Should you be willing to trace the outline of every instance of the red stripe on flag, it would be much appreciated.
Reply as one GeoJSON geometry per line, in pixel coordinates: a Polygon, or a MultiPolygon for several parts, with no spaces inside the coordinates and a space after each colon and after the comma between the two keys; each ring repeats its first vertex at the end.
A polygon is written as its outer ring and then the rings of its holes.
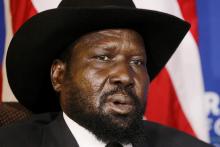
{"type": "Polygon", "coordinates": [[[10,0],[10,6],[11,10],[12,22],[13,32],[15,33],[22,24],[29,18],[37,13],[37,12],[32,3],[31,0],[10,0]]]}
{"type": "Polygon", "coordinates": [[[193,36],[197,43],[198,43],[198,21],[196,11],[196,1],[194,0],[178,0],[179,5],[183,16],[186,21],[190,22],[191,26],[191,30],[190,30],[193,36]]]}
{"type": "Polygon", "coordinates": [[[191,127],[182,110],[173,86],[169,75],[166,69],[164,68],[156,78],[151,82],[149,91],[148,96],[146,112],[147,119],[151,121],[157,122],[164,125],[175,128],[179,130],[183,131],[191,135],[195,136],[195,134],[191,127]]]}

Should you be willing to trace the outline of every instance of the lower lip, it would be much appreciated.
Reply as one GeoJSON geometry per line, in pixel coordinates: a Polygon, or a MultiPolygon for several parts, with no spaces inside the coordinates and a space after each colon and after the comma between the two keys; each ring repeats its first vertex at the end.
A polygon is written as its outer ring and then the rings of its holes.
{"type": "Polygon", "coordinates": [[[116,104],[112,102],[109,102],[108,105],[108,109],[113,112],[121,115],[125,115],[130,113],[133,109],[133,105],[127,104],[116,104]]]}

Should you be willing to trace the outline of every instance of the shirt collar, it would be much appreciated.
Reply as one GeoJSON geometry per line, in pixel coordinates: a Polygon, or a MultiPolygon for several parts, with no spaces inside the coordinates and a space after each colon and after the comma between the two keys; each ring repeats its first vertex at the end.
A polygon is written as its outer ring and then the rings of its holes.
{"type": "MultiPolygon", "coordinates": [[[[63,112],[64,121],[65,121],[68,127],[75,138],[80,147],[87,147],[93,145],[91,146],[98,147],[105,147],[106,144],[103,142],[97,139],[94,134],[93,134],[89,131],[83,127],[81,126],[71,119],[63,112]]],[[[132,147],[132,145],[130,144],[126,145],[123,145],[123,147],[132,147]]]]}

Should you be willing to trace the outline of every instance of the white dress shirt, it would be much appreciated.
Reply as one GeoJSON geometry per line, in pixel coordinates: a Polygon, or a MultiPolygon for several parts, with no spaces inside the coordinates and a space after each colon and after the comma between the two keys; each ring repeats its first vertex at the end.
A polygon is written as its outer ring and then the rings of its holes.
{"type": "MultiPolygon", "coordinates": [[[[93,134],[89,131],[83,127],[81,126],[71,119],[63,112],[63,116],[65,121],[71,132],[75,138],[77,142],[79,145],[79,147],[105,147],[106,144],[103,142],[97,139],[94,134],[93,134]]],[[[123,145],[123,147],[132,147],[132,144],[126,144],[128,145],[123,145]]]]}

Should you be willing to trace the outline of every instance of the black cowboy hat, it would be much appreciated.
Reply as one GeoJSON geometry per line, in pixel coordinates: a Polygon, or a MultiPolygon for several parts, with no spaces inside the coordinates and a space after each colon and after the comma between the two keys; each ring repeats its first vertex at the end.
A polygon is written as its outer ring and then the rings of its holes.
{"type": "Polygon", "coordinates": [[[137,9],[132,1],[133,0],[63,0],[58,7],[59,8],[48,10],[38,14],[27,21],[17,32],[14,36],[10,44],[7,54],[6,63],[7,73],[9,84],[14,94],[21,104],[22,104],[35,113],[58,111],[60,110],[58,97],[52,87],[50,79],[50,68],[52,61],[60,55],[74,40],[87,33],[105,29],[118,28],[129,28],[135,30],[141,34],[145,43],[147,51],[147,67],[151,81],[165,65],[180,43],[191,26],[186,22],[178,18],[168,14],[150,10],[137,9]]]}

